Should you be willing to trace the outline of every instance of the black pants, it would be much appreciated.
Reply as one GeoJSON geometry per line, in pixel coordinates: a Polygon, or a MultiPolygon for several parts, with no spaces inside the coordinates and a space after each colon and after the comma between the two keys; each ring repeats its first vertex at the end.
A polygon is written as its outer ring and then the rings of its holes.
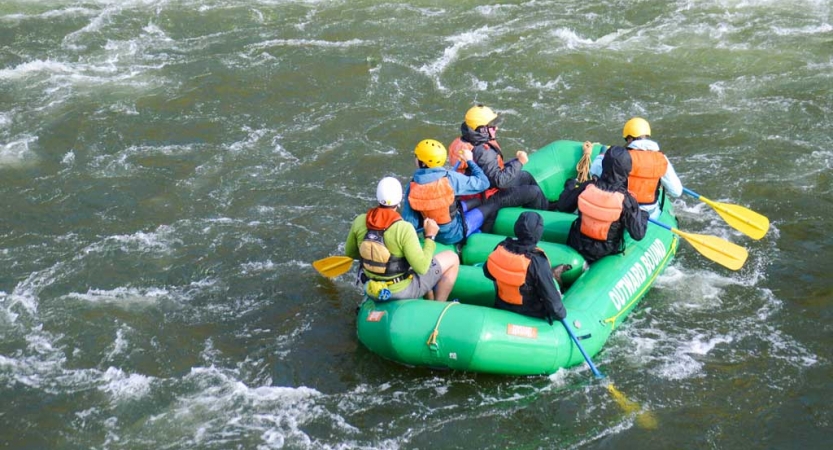
{"type": "Polygon", "coordinates": [[[543,210],[547,210],[549,203],[540,188],[537,184],[529,184],[527,185],[519,185],[507,188],[501,189],[483,204],[490,204],[494,209],[494,214],[487,216],[481,229],[484,232],[490,232],[494,224],[498,209],[506,207],[520,207],[543,210]]]}

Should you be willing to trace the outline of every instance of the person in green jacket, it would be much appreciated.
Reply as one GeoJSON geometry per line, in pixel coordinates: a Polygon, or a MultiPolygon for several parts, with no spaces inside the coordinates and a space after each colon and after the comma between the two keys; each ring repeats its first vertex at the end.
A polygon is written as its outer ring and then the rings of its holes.
{"type": "Polygon", "coordinates": [[[368,296],[378,301],[424,297],[439,301],[447,301],[459,271],[459,258],[455,252],[448,250],[434,254],[436,247],[434,240],[439,230],[437,223],[431,219],[424,219],[423,226],[425,240],[422,246],[414,226],[403,219],[397,210],[403,198],[401,183],[394,177],[384,177],[377,185],[376,197],[379,205],[358,216],[353,222],[345,244],[346,255],[360,261],[362,272],[360,276],[368,296]]]}

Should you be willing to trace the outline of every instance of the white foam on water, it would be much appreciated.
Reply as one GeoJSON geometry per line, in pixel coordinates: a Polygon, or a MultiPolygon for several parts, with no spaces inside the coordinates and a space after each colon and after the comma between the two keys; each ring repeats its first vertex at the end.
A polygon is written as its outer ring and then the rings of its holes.
{"type": "Polygon", "coordinates": [[[37,143],[39,137],[30,135],[19,136],[15,139],[0,145],[0,167],[4,167],[19,168],[34,165],[38,162],[37,154],[33,151],[32,146],[37,143]]]}
{"type": "Polygon", "coordinates": [[[784,36],[800,36],[809,35],[813,36],[833,31],[833,25],[827,23],[811,26],[806,26],[795,28],[785,28],[776,26],[772,27],[772,31],[777,35],[784,36]]]}
{"type": "Polygon", "coordinates": [[[124,306],[148,305],[157,303],[163,299],[170,299],[171,293],[168,289],[152,287],[121,287],[109,290],[95,289],[90,289],[85,293],[68,293],[61,298],[69,298],[93,303],[108,304],[116,304],[124,306]]]}
{"type": "Polygon", "coordinates": [[[307,317],[302,317],[300,313],[296,314],[298,322],[297,327],[292,330],[289,334],[283,334],[276,336],[274,352],[281,360],[286,360],[291,353],[294,347],[296,342],[300,340],[304,333],[308,332],[312,326],[312,320],[307,317]]]}
{"type": "Polygon", "coordinates": [[[116,235],[109,236],[98,242],[92,244],[82,250],[82,255],[87,255],[97,253],[104,253],[117,249],[126,253],[134,252],[145,253],[153,253],[163,255],[172,254],[175,246],[183,245],[183,241],[178,235],[178,230],[172,226],[168,225],[160,225],[152,232],[138,231],[132,234],[116,235]]]}
{"type": "Polygon", "coordinates": [[[633,427],[633,420],[618,423],[612,426],[605,428],[591,436],[583,438],[567,447],[567,449],[581,449],[590,447],[590,444],[600,441],[610,436],[624,432],[633,427]]]}
{"type": "Polygon", "coordinates": [[[732,299],[726,298],[728,286],[743,285],[738,279],[721,275],[716,272],[688,269],[684,271],[680,270],[670,273],[668,277],[663,279],[661,283],[669,283],[668,287],[674,290],[674,298],[669,306],[671,310],[676,310],[682,313],[687,310],[699,310],[704,311],[717,310],[723,307],[724,302],[732,299]]]}
{"type": "Polygon", "coordinates": [[[13,80],[17,80],[31,77],[42,73],[53,74],[72,74],[76,73],[75,69],[69,64],[51,60],[35,60],[20,64],[10,69],[0,69],[0,79],[13,80]]]}
{"type": "Polygon", "coordinates": [[[139,399],[149,394],[152,388],[152,384],[155,378],[139,374],[127,374],[122,369],[114,367],[108,367],[106,371],[102,374],[98,389],[110,395],[112,402],[117,403],[139,399]]]}
{"type": "Polygon", "coordinates": [[[110,178],[127,177],[131,178],[144,176],[144,172],[152,170],[136,163],[139,158],[150,156],[177,156],[190,155],[195,153],[199,150],[195,145],[188,144],[184,145],[162,145],[158,146],[140,145],[133,145],[111,153],[94,155],[86,168],[90,170],[90,175],[101,178],[110,178]]]}
{"type": "Polygon", "coordinates": [[[61,160],[61,164],[65,165],[66,166],[72,166],[76,160],[76,156],[74,152],[72,151],[68,151],[70,152],[65,153],[62,159],[61,160]]]}
{"type": "Polygon", "coordinates": [[[104,358],[104,361],[112,361],[114,357],[121,355],[125,353],[129,346],[129,342],[125,336],[125,333],[132,331],[128,326],[122,324],[116,332],[116,337],[112,345],[112,349],[108,351],[104,358]]]}
{"type": "Polygon", "coordinates": [[[560,27],[551,31],[549,34],[563,45],[557,46],[552,46],[550,51],[560,53],[570,50],[582,49],[591,50],[608,48],[621,36],[625,34],[625,30],[617,30],[616,32],[605,35],[597,39],[593,39],[580,36],[574,29],[560,27]]]}
{"type": "Polygon", "coordinates": [[[252,50],[262,50],[277,47],[297,47],[302,48],[306,47],[329,48],[348,48],[362,46],[368,44],[360,39],[353,39],[345,41],[331,41],[311,39],[274,39],[247,45],[245,49],[252,50]]]}
{"type": "Polygon", "coordinates": [[[730,336],[719,335],[710,337],[707,337],[702,334],[696,334],[691,340],[686,347],[681,350],[687,354],[706,355],[719,344],[729,344],[733,342],[733,338],[730,336]]]}
{"type": "MultiPolygon", "coordinates": [[[[207,446],[224,442],[234,442],[247,436],[260,436],[259,448],[312,448],[316,441],[303,430],[310,423],[325,423],[342,433],[353,434],[358,431],[348,424],[342,416],[328,411],[321,403],[327,398],[317,390],[303,386],[297,387],[263,386],[251,387],[241,382],[228,372],[214,367],[195,367],[178,383],[182,385],[176,399],[167,410],[150,418],[135,438],[141,440],[147,431],[152,436],[166,435],[166,441],[173,445],[191,447],[207,446]]],[[[122,434],[121,439],[129,441],[134,438],[122,434]]]]}
{"type": "MultiPolygon", "coordinates": [[[[833,151],[828,148],[814,150],[806,154],[799,156],[797,160],[790,170],[783,174],[786,180],[790,180],[792,184],[803,190],[816,192],[816,195],[830,194],[829,190],[825,191],[823,188],[824,183],[820,183],[820,175],[827,174],[833,170],[833,151]]],[[[831,139],[831,146],[833,146],[833,139],[831,139]]]]}
{"type": "Polygon", "coordinates": [[[259,273],[264,272],[272,272],[278,267],[282,266],[284,264],[276,264],[269,260],[259,262],[250,262],[244,263],[240,265],[242,273],[246,275],[259,273]]]}
{"type": "Polygon", "coordinates": [[[97,11],[92,9],[80,7],[71,7],[66,8],[46,11],[35,14],[31,14],[17,13],[0,16],[0,21],[17,22],[21,22],[34,19],[47,19],[52,20],[67,17],[90,16],[95,15],[97,11]]]}
{"type": "Polygon", "coordinates": [[[487,45],[491,37],[496,31],[490,27],[485,26],[478,29],[464,32],[460,34],[448,37],[444,40],[452,45],[445,48],[442,55],[436,60],[429,64],[423,65],[416,70],[424,74],[433,80],[439,90],[443,91],[447,90],[440,81],[440,76],[447,67],[459,58],[465,51],[469,51],[471,47],[478,47],[487,45]]]}

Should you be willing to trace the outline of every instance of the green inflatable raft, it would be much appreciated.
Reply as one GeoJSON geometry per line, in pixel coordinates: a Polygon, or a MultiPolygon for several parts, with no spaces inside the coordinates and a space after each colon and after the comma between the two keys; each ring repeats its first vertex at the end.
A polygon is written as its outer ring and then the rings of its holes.
{"type": "MultiPolygon", "coordinates": [[[[492,234],[481,233],[473,234],[462,249],[460,271],[450,298],[458,302],[439,302],[416,299],[376,302],[366,297],[357,315],[357,331],[360,342],[376,354],[403,365],[509,375],[534,375],[551,374],[562,368],[584,363],[584,358],[562,325],[493,308],[495,295],[493,283],[483,275],[482,264],[497,244],[507,236],[512,236],[515,222],[523,208],[507,208],[500,211],[492,234]]],[[[566,213],[539,211],[544,219],[544,234],[540,245],[552,264],[571,264],[574,268],[561,276],[566,286],[562,300],[568,312],[565,321],[570,324],[586,352],[591,356],[599,352],[611,334],[636,306],[674,256],[678,245],[678,237],[660,226],[650,225],[643,241],[633,241],[626,233],[626,249],[624,253],[603,258],[582,273],[583,257],[564,243],[570,226],[576,216],[566,213]]],[[[582,155],[582,142],[556,141],[530,155],[530,162],[523,168],[533,175],[551,201],[557,198],[566,180],[576,176],[576,166],[582,155]]],[[[670,202],[665,202],[665,210],[659,221],[673,227],[677,226],[670,202]]],[[[592,156],[597,155],[603,146],[596,144],[592,156]]],[[[438,245],[437,252],[451,247],[438,245]]]]}

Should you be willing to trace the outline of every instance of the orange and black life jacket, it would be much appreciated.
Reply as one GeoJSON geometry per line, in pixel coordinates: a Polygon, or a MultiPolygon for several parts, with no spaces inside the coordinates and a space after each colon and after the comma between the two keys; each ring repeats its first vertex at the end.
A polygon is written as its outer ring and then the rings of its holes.
{"type": "Polygon", "coordinates": [[[593,184],[589,184],[584,191],[579,195],[578,202],[578,208],[581,213],[581,226],[580,230],[582,234],[593,239],[602,241],[606,241],[608,237],[608,233],[612,224],[620,219],[623,209],[624,194],[619,192],[610,192],[600,189],[593,184]]]}
{"type": "MultiPolygon", "coordinates": [[[[466,174],[468,166],[466,161],[461,158],[463,150],[471,150],[475,147],[470,143],[463,140],[458,136],[449,146],[448,151],[448,155],[449,163],[452,167],[456,167],[456,171],[462,174],[466,174]]],[[[492,187],[479,194],[473,194],[463,195],[459,197],[462,201],[480,197],[484,201],[499,191],[498,187],[492,187]]],[[[499,147],[494,139],[483,145],[486,150],[496,151],[498,164],[500,170],[504,170],[504,163],[502,155],[499,151],[493,149],[499,149],[499,147]]]]}
{"type": "Polygon", "coordinates": [[[513,253],[506,249],[503,245],[499,245],[489,256],[487,261],[489,273],[495,278],[497,289],[497,296],[504,302],[515,305],[523,305],[523,298],[520,289],[525,283],[528,269],[531,261],[528,255],[513,253]]]}
{"type": "Polygon", "coordinates": [[[457,213],[454,191],[447,176],[443,177],[429,183],[421,184],[411,180],[408,198],[409,203],[412,209],[418,212],[425,218],[430,218],[436,221],[440,225],[450,223],[457,213]]]}
{"type": "Polygon", "coordinates": [[[665,174],[668,166],[668,162],[663,153],[658,151],[632,150],[628,150],[632,160],[632,169],[629,175],[628,182],[628,189],[635,198],[639,204],[652,204],[656,202],[659,193],[660,181],[661,177],[665,174]]]}

